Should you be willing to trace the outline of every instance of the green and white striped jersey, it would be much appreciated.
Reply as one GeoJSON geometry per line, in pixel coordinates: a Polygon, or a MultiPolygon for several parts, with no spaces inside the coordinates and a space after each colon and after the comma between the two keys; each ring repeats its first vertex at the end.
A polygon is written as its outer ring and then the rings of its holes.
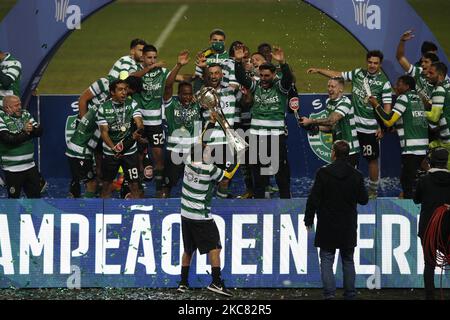
{"type": "Polygon", "coordinates": [[[193,144],[197,142],[202,132],[201,107],[196,103],[185,106],[182,105],[177,97],[172,97],[171,99],[163,104],[165,112],[164,113],[168,127],[168,140],[167,150],[178,152],[189,153],[193,144]]]}
{"type": "MultiPolygon", "coordinates": [[[[217,91],[220,101],[220,106],[225,118],[230,125],[232,129],[234,125],[235,112],[236,106],[236,96],[237,90],[232,87],[228,86],[229,87],[218,87],[217,91]]],[[[218,121],[216,121],[215,126],[207,136],[204,142],[210,145],[218,145],[227,143],[226,136],[218,121]]],[[[210,119],[210,110],[203,110],[203,119],[210,119]]]]}
{"type": "Polygon", "coordinates": [[[96,123],[97,114],[98,108],[94,104],[82,118],[79,122],[71,138],[67,143],[66,156],[74,158],[87,159],[91,159],[92,157],[93,151],[97,146],[100,139],[100,132],[96,123]]]}
{"type": "MultiPolygon", "coordinates": [[[[138,102],[143,118],[144,125],[149,126],[154,126],[161,125],[162,121],[162,107],[165,82],[169,74],[169,70],[165,68],[157,68],[147,73],[142,77],[143,89],[140,93],[133,95],[133,98],[138,102]]],[[[143,65],[137,65],[137,70],[131,70],[132,73],[143,69],[143,65]]]]}
{"type": "Polygon", "coordinates": [[[185,167],[183,180],[181,202],[181,215],[187,218],[197,220],[208,220],[213,219],[211,213],[211,201],[214,188],[216,183],[222,180],[224,176],[224,171],[212,164],[207,164],[196,162],[191,162],[190,157],[188,157],[185,167]]]}
{"type": "Polygon", "coordinates": [[[94,97],[89,101],[88,102],[88,106],[89,110],[94,105],[98,108],[104,102],[108,99],[110,94],[109,91],[109,87],[110,81],[106,78],[101,78],[96,81],[90,85],[89,89],[93,95],[94,97]]]}
{"type": "Polygon", "coordinates": [[[444,79],[444,82],[435,86],[434,87],[431,97],[433,109],[434,107],[442,108],[442,113],[438,124],[432,122],[431,125],[438,125],[440,134],[440,140],[445,143],[450,143],[450,82],[444,79]]]}
{"type": "Polygon", "coordinates": [[[348,142],[350,146],[350,150],[349,154],[359,153],[360,149],[359,142],[357,135],[355,118],[354,113],[354,109],[349,98],[345,96],[343,96],[335,100],[329,99],[326,100],[326,108],[329,116],[333,111],[338,113],[343,116],[335,125],[333,129],[333,140],[344,140],[348,142]]]}
{"type": "Polygon", "coordinates": [[[409,70],[408,70],[407,74],[411,76],[415,79],[416,83],[416,90],[418,94],[427,97],[428,100],[430,100],[434,86],[430,83],[428,81],[426,77],[423,73],[423,68],[421,67],[417,67],[413,65],[411,65],[409,70]]]}
{"type": "Polygon", "coordinates": [[[257,135],[280,135],[285,134],[285,111],[287,104],[287,96],[288,92],[283,88],[279,79],[274,82],[272,87],[265,89],[260,85],[260,80],[252,80],[252,85],[250,89],[254,97],[253,105],[251,108],[251,126],[250,133],[257,135]]]}
{"type": "Polygon", "coordinates": [[[400,141],[400,143],[402,154],[406,154],[425,155],[427,151],[429,142],[428,135],[428,123],[426,119],[425,110],[422,100],[415,91],[408,91],[408,92],[399,96],[393,108],[393,112],[398,113],[400,117],[395,124],[400,141]]]}
{"type": "MultiPolygon", "coordinates": [[[[110,99],[103,103],[98,110],[97,115],[97,123],[99,126],[104,125],[108,125],[109,129],[109,136],[115,145],[134,133],[131,130],[132,122],[134,118],[142,117],[141,113],[136,102],[129,97],[122,105],[110,99]]],[[[115,154],[103,141],[103,153],[107,155],[113,155],[115,154]]],[[[136,141],[129,150],[124,152],[124,155],[132,154],[137,151],[136,141]]]]}
{"type": "MultiPolygon", "coordinates": [[[[231,59],[227,51],[222,52],[224,53],[214,53],[207,56],[206,59],[207,66],[210,66],[212,64],[220,64],[222,68],[223,77],[221,83],[222,87],[226,87],[230,85],[240,86],[235,77],[235,73],[234,60],[231,59]]],[[[200,67],[196,66],[195,75],[202,77],[203,75],[203,71],[200,67]]]]}
{"type": "Polygon", "coordinates": [[[367,78],[371,93],[375,97],[384,104],[392,103],[392,90],[391,85],[386,76],[382,72],[372,75],[367,72],[369,71],[358,68],[352,71],[342,72],[342,77],[347,81],[351,81],[352,85],[352,105],[355,111],[355,116],[357,131],[365,133],[375,133],[378,128],[378,124],[376,118],[376,113],[369,103],[365,103],[364,100],[367,95],[363,85],[365,79],[367,78]]]}
{"type": "Polygon", "coordinates": [[[111,83],[115,80],[119,79],[119,75],[121,71],[126,71],[131,74],[130,69],[136,69],[137,64],[135,60],[129,55],[122,57],[118,60],[115,62],[108,75],[108,79],[111,83]]]}
{"type": "Polygon", "coordinates": [[[0,107],[4,106],[3,105],[3,97],[10,95],[15,95],[20,97],[20,82],[22,70],[22,66],[20,62],[16,59],[8,52],[5,57],[0,63],[0,71],[13,80],[12,84],[8,88],[4,88],[0,83],[0,107]]]}
{"type": "MultiPolygon", "coordinates": [[[[35,166],[34,159],[34,143],[31,139],[15,146],[8,145],[0,142],[0,166],[3,170],[13,172],[19,172],[27,170],[35,166]]],[[[28,122],[31,121],[32,125],[36,127],[37,123],[27,110],[22,110],[22,114],[20,118],[8,115],[2,110],[0,110],[0,131],[8,131],[11,133],[20,133],[28,122]]]]}

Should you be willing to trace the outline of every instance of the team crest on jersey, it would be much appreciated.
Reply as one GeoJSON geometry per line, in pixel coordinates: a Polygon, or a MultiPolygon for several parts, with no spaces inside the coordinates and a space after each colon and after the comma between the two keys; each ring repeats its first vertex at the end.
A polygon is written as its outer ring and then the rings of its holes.
{"type": "Polygon", "coordinates": [[[70,140],[73,135],[76,128],[77,123],[76,121],[78,117],[77,115],[69,115],[67,118],[66,122],[65,131],[65,135],[66,143],[70,140]]]}
{"type": "MultiPolygon", "coordinates": [[[[311,148],[314,153],[318,157],[325,162],[330,163],[331,161],[332,133],[326,133],[319,131],[319,133],[313,136],[308,133],[308,141],[311,148]]],[[[320,119],[327,118],[328,114],[326,110],[322,110],[322,111],[308,115],[312,119],[320,119]]]]}

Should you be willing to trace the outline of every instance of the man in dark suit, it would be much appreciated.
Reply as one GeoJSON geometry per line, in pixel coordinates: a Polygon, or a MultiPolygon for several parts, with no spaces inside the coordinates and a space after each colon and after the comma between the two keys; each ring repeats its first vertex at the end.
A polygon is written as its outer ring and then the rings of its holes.
{"type": "Polygon", "coordinates": [[[350,146],[346,141],[338,140],[332,145],[332,163],[319,169],[316,175],[315,181],[307,201],[304,223],[308,230],[312,230],[315,214],[317,214],[317,225],[315,239],[315,246],[320,248],[321,272],[325,299],[331,299],[335,298],[336,287],[333,266],[336,249],[339,249],[342,261],[344,281],[344,298],[351,299],[356,297],[355,282],[355,272],[353,256],[357,241],[357,203],[364,205],[368,203],[368,194],[364,184],[363,175],[348,162],[350,146]]]}
{"type": "MultiPolygon", "coordinates": [[[[428,253],[424,245],[425,231],[436,209],[441,206],[446,205],[450,205],[450,173],[447,169],[447,163],[449,154],[446,148],[438,147],[431,150],[429,157],[429,163],[431,167],[426,175],[422,176],[419,180],[415,194],[413,199],[416,204],[421,204],[421,210],[420,214],[418,235],[420,239],[424,250],[425,264],[423,276],[424,276],[425,298],[429,300],[434,300],[434,278],[436,263],[426,258],[428,253]]],[[[449,219],[447,214],[447,219],[443,221],[442,230],[443,231],[442,238],[447,240],[449,231],[449,219]]]]}

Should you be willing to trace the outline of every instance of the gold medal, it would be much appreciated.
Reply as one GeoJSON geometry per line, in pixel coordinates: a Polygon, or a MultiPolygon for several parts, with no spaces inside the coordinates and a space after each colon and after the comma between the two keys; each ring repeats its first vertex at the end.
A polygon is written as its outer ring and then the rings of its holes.
{"type": "Polygon", "coordinates": [[[120,127],[120,129],[123,133],[124,132],[126,131],[126,127],[124,125],[120,127]]]}

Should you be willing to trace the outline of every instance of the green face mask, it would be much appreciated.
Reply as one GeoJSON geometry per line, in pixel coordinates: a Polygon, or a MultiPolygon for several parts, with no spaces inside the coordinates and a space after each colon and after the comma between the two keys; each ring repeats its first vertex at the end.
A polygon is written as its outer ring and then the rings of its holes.
{"type": "Polygon", "coordinates": [[[216,41],[218,42],[213,42],[211,46],[211,48],[215,51],[220,53],[224,51],[225,47],[225,45],[223,41],[216,41]]]}

